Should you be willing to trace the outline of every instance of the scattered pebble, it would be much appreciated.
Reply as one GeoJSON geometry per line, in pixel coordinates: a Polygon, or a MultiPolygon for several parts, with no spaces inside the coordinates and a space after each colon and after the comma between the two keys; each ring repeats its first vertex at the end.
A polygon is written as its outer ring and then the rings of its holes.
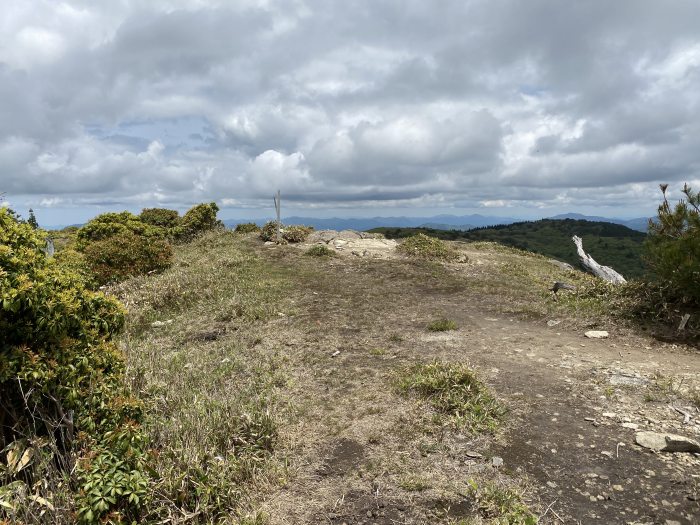
{"type": "Polygon", "coordinates": [[[593,330],[585,332],[585,337],[595,339],[609,338],[609,335],[607,331],[600,331],[593,330]]]}
{"type": "Polygon", "coordinates": [[[175,321],[172,319],[168,319],[170,320],[162,321],[155,321],[151,323],[151,326],[154,327],[162,327],[173,323],[175,321]]]}

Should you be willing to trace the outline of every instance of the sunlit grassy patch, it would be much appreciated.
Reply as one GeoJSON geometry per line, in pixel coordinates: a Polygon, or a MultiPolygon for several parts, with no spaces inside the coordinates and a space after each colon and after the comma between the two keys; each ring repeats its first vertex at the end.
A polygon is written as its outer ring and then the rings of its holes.
{"type": "Polygon", "coordinates": [[[505,413],[505,408],[479,379],[474,371],[466,365],[453,363],[442,363],[437,361],[429,364],[420,364],[403,370],[396,378],[396,385],[401,394],[414,395],[426,401],[435,411],[458,427],[467,429],[474,432],[494,431],[505,413]]]}

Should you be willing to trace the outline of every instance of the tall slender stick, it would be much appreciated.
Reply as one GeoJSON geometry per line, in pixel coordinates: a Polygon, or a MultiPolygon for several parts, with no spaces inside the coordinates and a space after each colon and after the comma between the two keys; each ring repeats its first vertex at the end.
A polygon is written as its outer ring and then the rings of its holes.
{"type": "Polygon", "coordinates": [[[273,197],[276,213],[276,241],[278,244],[282,242],[281,229],[281,194],[279,189],[277,195],[273,197]]]}

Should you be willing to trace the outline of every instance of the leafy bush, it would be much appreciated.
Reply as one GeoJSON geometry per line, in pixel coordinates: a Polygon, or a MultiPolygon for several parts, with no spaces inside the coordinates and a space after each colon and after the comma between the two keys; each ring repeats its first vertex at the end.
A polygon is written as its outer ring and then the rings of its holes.
{"type": "Polygon", "coordinates": [[[79,522],[95,523],[108,516],[114,522],[137,520],[141,503],[147,496],[148,477],[144,472],[146,452],[139,426],[141,407],[138,401],[130,397],[123,383],[124,365],[120,352],[112,340],[123,327],[125,311],[117,301],[87,289],[81,276],[44,254],[45,239],[29,225],[20,223],[6,210],[0,209],[0,384],[0,448],[6,461],[0,469],[0,487],[14,489],[0,491],[0,522],[5,518],[12,522],[49,522],[68,521],[67,517],[51,516],[47,511],[60,512],[50,503],[54,495],[77,485],[76,506],[79,522]],[[35,515],[31,514],[32,502],[43,505],[35,515]]]}
{"type": "Polygon", "coordinates": [[[276,241],[277,223],[276,221],[268,221],[261,229],[259,237],[264,241],[276,241]]]}
{"type": "Polygon", "coordinates": [[[234,231],[237,233],[252,233],[261,231],[260,227],[254,223],[243,223],[236,225],[234,231]]]}
{"type": "Polygon", "coordinates": [[[78,275],[82,278],[83,282],[88,288],[93,289],[96,287],[97,283],[91,267],[88,263],[84,254],[72,248],[59,249],[54,256],[57,265],[78,275]]]}
{"type": "Polygon", "coordinates": [[[187,241],[202,233],[222,226],[222,224],[217,218],[217,214],[219,209],[215,202],[203,203],[196,205],[187,211],[178,225],[174,230],[175,236],[178,240],[187,241]]]}
{"type": "MultiPolygon", "coordinates": [[[[311,227],[300,225],[291,225],[289,226],[281,225],[281,231],[283,242],[296,243],[303,242],[313,230],[313,227],[311,227]]],[[[265,241],[276,241],[277,229],[277,225],[276,221],[268,221],[261,230],[260,234],[260,238],[265,241]]]]}
{"type": "Polygon", "coordinates": [[[91,242],[97,241],[121,234],[130,233],[153,238],[165,237],[168,233],[165,228],[150,225],[145,223],[138,217],[127,211],[117,213],[106,213],[99,215],[91,220],[77,231],[77,245],[78,249],[83,249],[91,242]]]}
{"type": "Polygon", "coordinates": [[[663,201],[658,210],[658,217],[656,221],[650,221],[648,239],[646,243],[646,258],[657,279],[669,285],[671,294],[679,302],[700,306],[700,193],[694,191],[686,184],[682,190],[685,198],[679,201],[674,208],[670,205],[666,196],[667,185],[662,185],[663,201]]]}
{"type": "Polygon", "coordinates": [[[323,244],[317,244],[309,248],[305,253],[305,255],[319,257],[332,257],[336,256],[336,252],[323,244]]]}
{"type": "Polygon", "coordinates": [[[180,218],[177,211],[163,208],[147,208],[142,210],[139,216],[140,220],[147,224],[167,228],[174,228],[179,224],[180,218]]]}
{"type": "Polygon", "coordinates": [[[410,257],[433,260],[453,261],[459,259],[459,254],[444,241],[420,233],[404,240],[397,248],[398,252],[410,257]]]}
{"type": "Polygon", "coordinates": [[[151,239],[129,232],[123,232],[104,239],[89,243],[83,250],[86,262],[92,271],[98,284],[122,280],[128,277],[161,271],[171,266],[173,257],[173,251],[171,246],[167,241],[160,239],[151,239]]]}
{"type": "Polygon", "coordinates": [[[282,233],[284,239],[288,242],[292,243],[296,243],[303,242],[309,235],[313,231],[313,227],[309,227],[300,225],[294,225],[285,227],[282,233]]]}

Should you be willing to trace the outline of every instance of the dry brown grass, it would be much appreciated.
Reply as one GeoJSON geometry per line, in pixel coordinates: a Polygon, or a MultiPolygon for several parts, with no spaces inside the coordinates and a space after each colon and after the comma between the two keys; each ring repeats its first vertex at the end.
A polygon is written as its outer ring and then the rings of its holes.
{"type": "Polygon", "coordinates": [[[150,507],[149,519],[192,520],[198,523],[258,519],[251,511],[250,491],[283,468],[271,460],[278,439],[280,411],[277,395],[287,381],[281,355],[264,345],[264,327],[267,320],[275,316],[285,284],[282,276],[276,275],[257,258],[241,248],[240,235],[215,231],[179,248],[174,267],[161,275],[133,279],[112,289],[129,307],[129,323],[121,344],[127,356],[132,388],[146,401],[148,408],[145,426],[156,453],[154,465],[157,482],[150,507]]]}

